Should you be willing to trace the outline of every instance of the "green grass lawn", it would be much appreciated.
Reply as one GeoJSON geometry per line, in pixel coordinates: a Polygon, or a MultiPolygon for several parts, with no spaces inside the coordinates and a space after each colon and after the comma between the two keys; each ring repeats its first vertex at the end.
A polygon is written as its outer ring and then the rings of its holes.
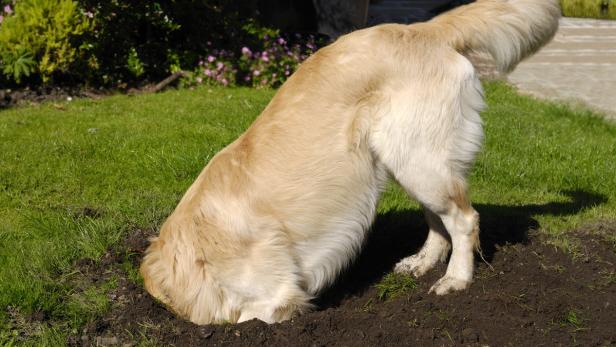
{"type": "MultiPolygon", "coordinates": [[[[47,344],[64,342],[68,334],[108,308],[104,286],[76,292],[73,277],[75,260],[86,257],[96,259],[130,230],[137,227],[156,228],[173,209],[183,193],[211,157],[244,130],[266,105],[274,92],[269,90],[202,88],[135,97],[119,96],[98,100],[80,100],[0,111],[0,344],[22,341],[47,344]],[[36,326],[20,322],[34,312],[42,312],[52,323],[36,326]]],[[[562,247],[572,247],[567,238],[568,231],[583,223],[616,218],[616,128],[589,111],[521,96],[505,84],[494,83],[486,85],[489,108],[483,113],[486,135],[485,147],[471,176],[472,198],[480,213],[496,220],[501,213],[514,214],[522,210],[536,220],[542,231],[562,247]]],[[[384,196],[378,213],[418,209],[396,186],[392,185],[384,196]]]]}
{"type": "Polygon", "coordinates": [[[561,7],[563,12],[563,15],[569,17],[580,17],[600,19],[616,19],[616,0],[560,0],[561,7]]]}

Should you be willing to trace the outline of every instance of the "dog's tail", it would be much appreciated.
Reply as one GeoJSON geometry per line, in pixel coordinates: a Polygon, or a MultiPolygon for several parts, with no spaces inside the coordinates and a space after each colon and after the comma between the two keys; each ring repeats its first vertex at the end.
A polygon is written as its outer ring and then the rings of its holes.
{"type": "Polygon", "coordinates": [[[502,72],[510,72],[523,59],[533,53],[552,39],[558,27],[558,20],[561,13],[558,0],[480,0],[474,3],[459,7],[435,18],[426,24],[431,23],[437,24],[440,39],[448,41],[456,50],[463,54],[471,52],[488,53],[493,57],[497,69],[502,72]]]}

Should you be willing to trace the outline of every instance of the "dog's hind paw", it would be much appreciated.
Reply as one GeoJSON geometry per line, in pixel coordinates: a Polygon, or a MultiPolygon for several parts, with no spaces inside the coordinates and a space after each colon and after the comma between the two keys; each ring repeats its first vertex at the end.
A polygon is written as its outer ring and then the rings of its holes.
{"type": "Polygon", "coordinates": [[[407,257],[398,262],[394,268],[394,272],[399,273],[408,274],[412,274],[416,277],[419,277],[423,275],[434,267],[436,262],[429,259],[424,254],[419,253],[412,256],[407,257]]]}
{"type": "Polygon", "coordinates": [[[446,275],[440,279],[433,285],[429,291],[429,293],[434,293],[437,295],[444,295],[455,291],[459,291],[467,289],[470,285],[471,281],[459,279],[454,278],[446,275]]]}

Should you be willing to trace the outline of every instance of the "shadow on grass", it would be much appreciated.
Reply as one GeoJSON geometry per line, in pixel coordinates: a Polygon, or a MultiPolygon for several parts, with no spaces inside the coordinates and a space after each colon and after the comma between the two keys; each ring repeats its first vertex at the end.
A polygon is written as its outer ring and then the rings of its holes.
{"type": "MultiPolygon", "coordinates": [[[[314,303],[321,308],[338,306],[342,299],[348,296],[360,293],[377,283],[386,273],[390,272],[398,261],[417,252],[427,237],[428,227],[424,220],[422,210],[396,211],[378,215],[360,257],[353,264],[339,279],[336,284],[321,295],[314,303]]],[[[583,209],[606,203],[608,199],[603,195],[576,190],[563,192],[570,198],[570,202],[555,202],[514,206],[485,204],[473,204],[474,208],[480,213],[481,244],[485,259],[490,263],[498,246],[509,244],[524,244],[528,242],[528,232],[540,228],[539,222],[532,216],[543,215],[563,216],[576,214],[583,209]]]]}

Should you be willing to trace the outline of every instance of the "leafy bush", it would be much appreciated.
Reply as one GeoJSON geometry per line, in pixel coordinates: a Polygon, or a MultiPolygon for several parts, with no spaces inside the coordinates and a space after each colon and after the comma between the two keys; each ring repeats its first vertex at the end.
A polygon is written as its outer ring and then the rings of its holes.
{"type": "Polygon", "coordinates": [[[159,80],[178,70],[195,70],[190,83],[212,83],[275,87],[281,84],[306,57],[316,49],[316,39],[312,36],[285,36],[274,30],[263,27],[257,21],[257,0],[170,0],[148,1],[104,0],[15,0],[14,9],[11,0],[0,0],[0,6],[7,6],[0,19],[0,65],[5,79],[17,83],[72,83],[111,87],[120,87],[159,80]]]}
{"type": "Polygon", "coordinates": [[[20,82],[22,77],[29,77],[36,68],[36,63],[33,54],[25,48],[18,48],[14,50],[7,50],[6,52],[2,52],[2,71],[8,78],[12,78],[18,83],[20,82]]]}
{"type": "Polygon", "coordinates": [[[605,19],[616,19],[616,0],[560,0],[564,16],[575,17],[581,17],[605,19]]]}
{"type": "Polygon", "coordinates": [[[88,41],[92,46],[92,51],[96,59],[95,82],[109,85],[116,85],[126,83],[134,83],[140,80],[158,80],[177,70],[190,68],[197,65],[200,57],[213,47],[229,49],[250,34],[242,30],[242,24],[255,15],[253,1],[215,0],[175,0],[153,1],[89,0],[79,0],[84,9],[92,13],[96,21],[88,41]]]}
{"type": "Polygon", "coordinates": [[[69,0],[22,0],[17,2],[13,10],[10,5],[4,6],[4,14],[0,29],[0,60],[4,74],[19,84],[24,77],[37,73],[43,82],[49,82],[55,73],[67,73],[72,65],[80,56],[83,48],[76,45],[75,40],[91,29],[92,22],[85,14],[80,11],[76,2],[69,0]]]}

